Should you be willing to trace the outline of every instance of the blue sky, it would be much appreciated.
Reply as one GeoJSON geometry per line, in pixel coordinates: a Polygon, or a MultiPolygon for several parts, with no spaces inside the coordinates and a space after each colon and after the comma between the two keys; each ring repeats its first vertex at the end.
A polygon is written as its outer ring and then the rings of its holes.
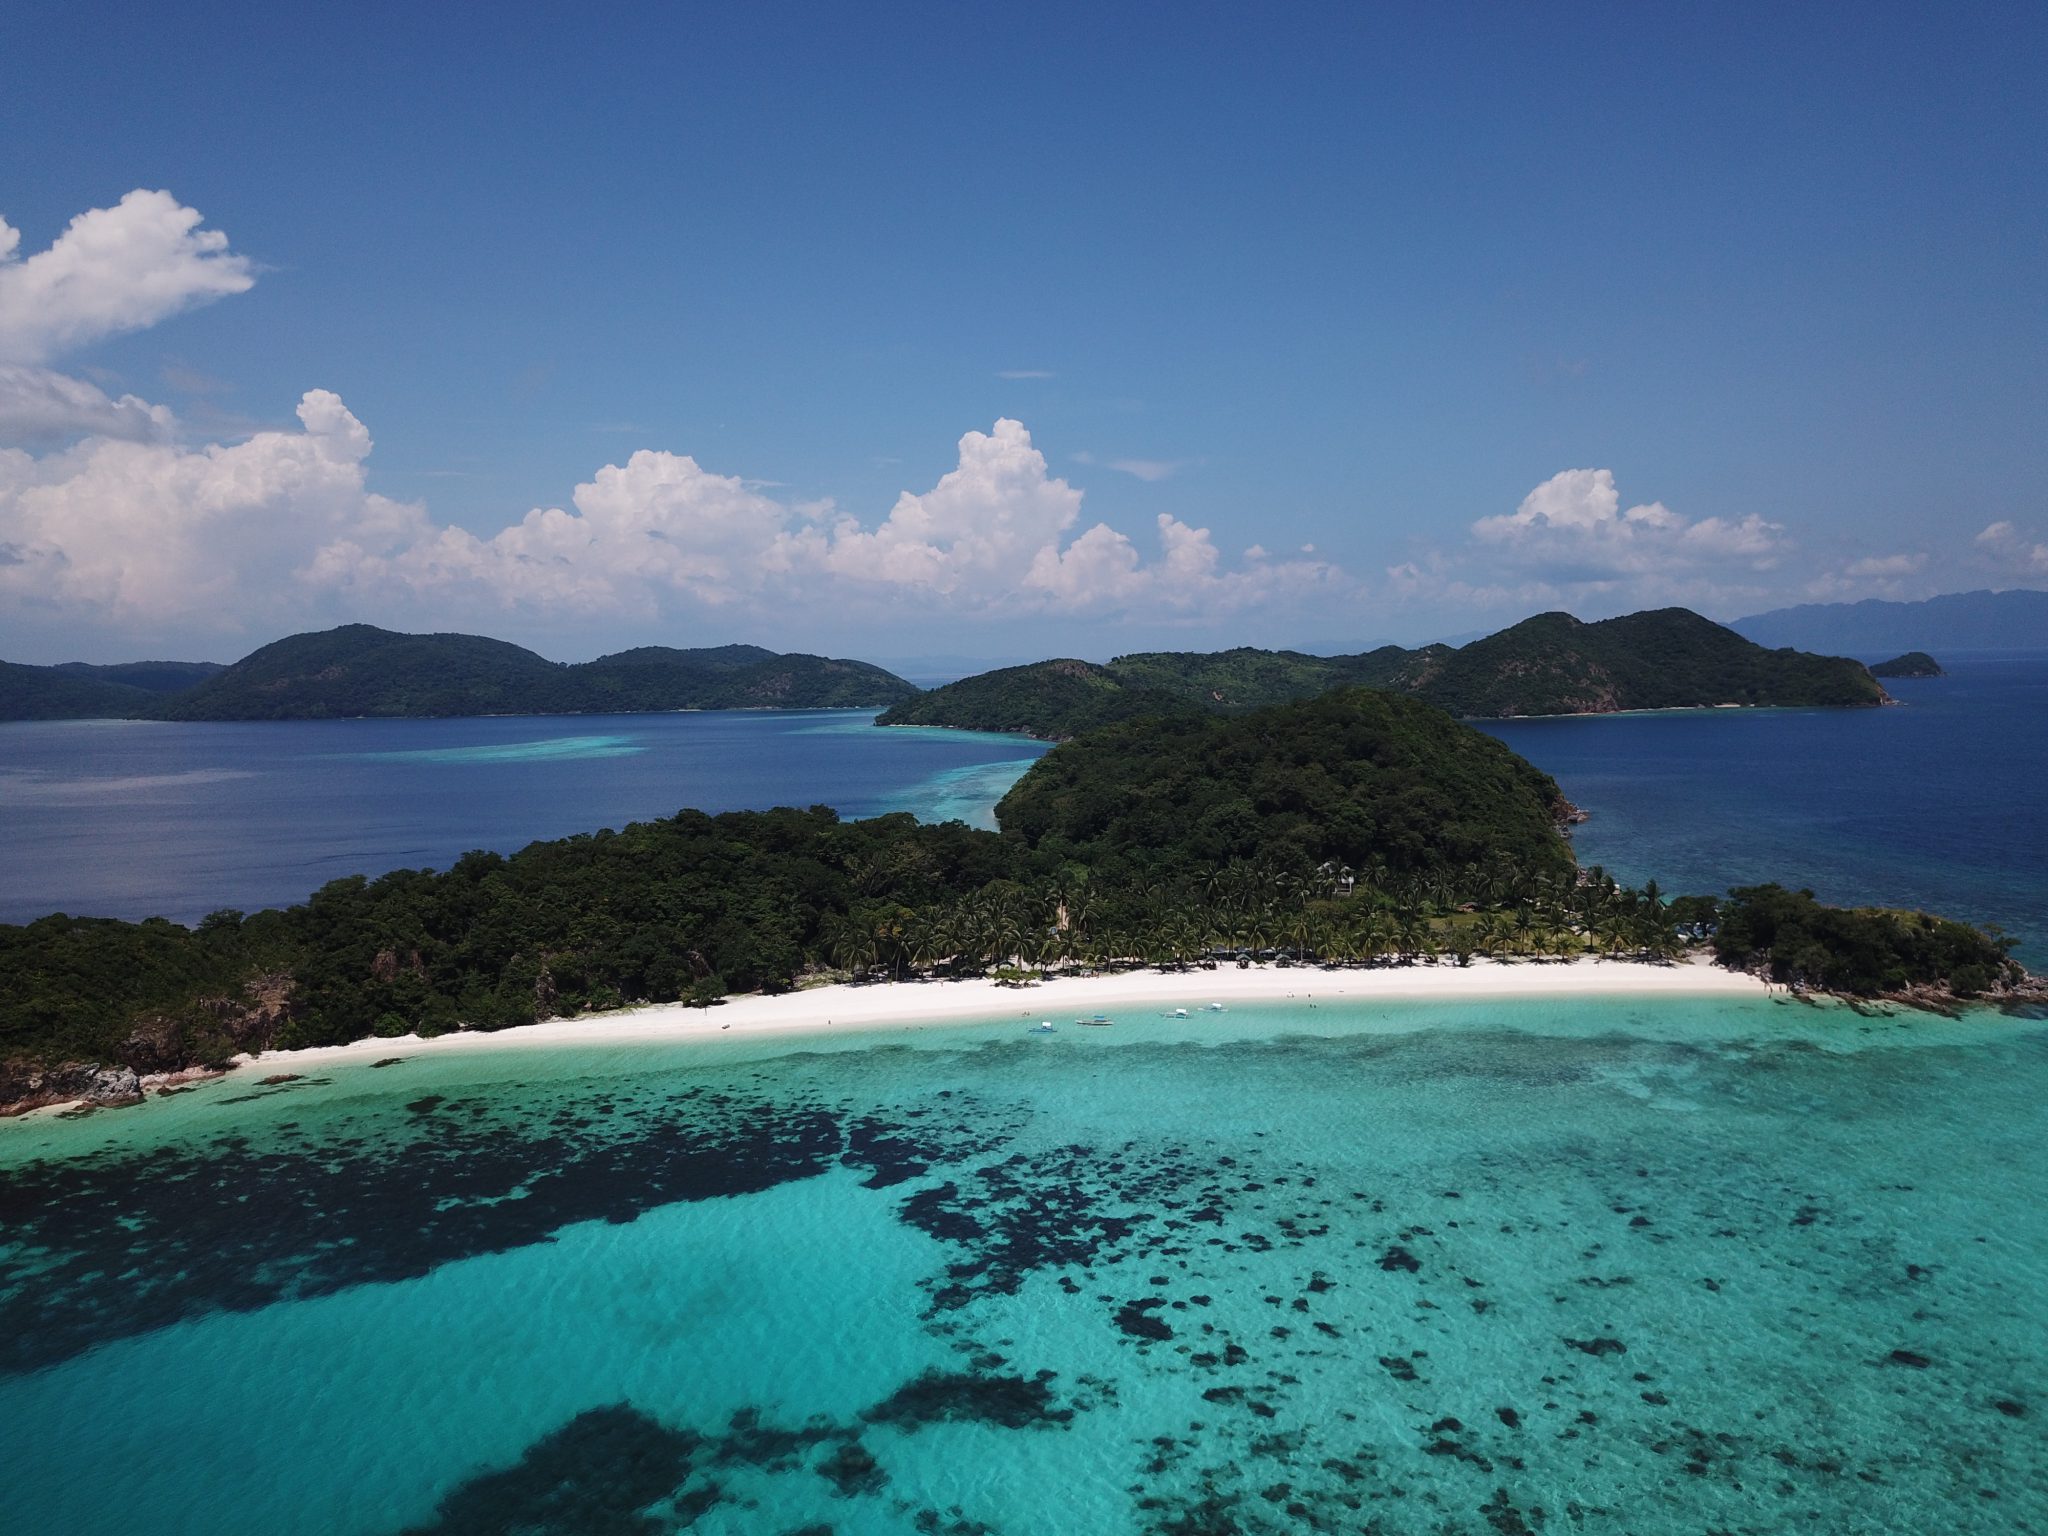
{"type": "Polygon", "coordinates": [[[1790,602],[2048,583],[2047,13],[2040,6],[1231,8],[655,7],[601,21],[556,7],[163,8],[26,6],[0,21],[0,211],[18,239],[0,266],[0,655],[23,660],[236,654],[283,632],[349,619],[500,634],[567,658],[631,643],[741,640],[859,654],[999,656],[1249,643],[1351,646],[1483,629],[1553,606],[1591,617],[1674,601],[1726,618],[1790,602]]]}

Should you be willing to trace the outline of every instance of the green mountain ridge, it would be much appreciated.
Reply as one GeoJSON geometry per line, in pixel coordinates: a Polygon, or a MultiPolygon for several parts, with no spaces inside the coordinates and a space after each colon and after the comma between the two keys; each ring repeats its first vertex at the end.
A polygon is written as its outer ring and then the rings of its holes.
{"type": "Polygon", "coordinates": [[[411,635],[359,624],[285,637],[224,668],[198,663],[136,663],[109,667],[0,665],[0,719],[149,718],[185,721],[659,712],[688,709],[882,707],[914,695],[914,686],[869,663],[737,645],[697,649],[646,646],[575,664],[555,663],[511,642],[457,633],[411,635]]]}
{"type": "Polygon", "coordinates": [[[0,720],[14,721],[146,717],[160,705],[162,696],[143,688],[62,667],[49,667],[0,662],[0,720]]]}
{"type": "Polygon", "coordinates": [[[1866,599],[1852,603],[1801,605],[1732,620],[1729,627],[1763,644],[1881,655],[1913,649],[1942,652],[1994,649],[2037,649],[2048,647],[2048,591],[2014,587],[2003,591],[1980,590],[1946,594],[1912,602],[1866,599]]]}
{"type": "Polygon", "coordinates": [[[1765,649],[1690,611],[1673,607],[1587,624],[1566,613],[1545,613],[1460,648],[1434,644],[1411,651],[1391,645],[1358,655],[1329,657],[1246,648],[1214,653],[1149,652],[1119,657],[1104,665],[1064,659],[995,671],[947,685],[892,708],[878,722],[1014,731],[1059,740],[1099,726],[1166,712],[1238,713],[1357,685],[1406,694],[1468,719],[1721,706],[1847,706],[1883,704],[1889,697],[1865,667],[1850,659],[1765,649]]]}

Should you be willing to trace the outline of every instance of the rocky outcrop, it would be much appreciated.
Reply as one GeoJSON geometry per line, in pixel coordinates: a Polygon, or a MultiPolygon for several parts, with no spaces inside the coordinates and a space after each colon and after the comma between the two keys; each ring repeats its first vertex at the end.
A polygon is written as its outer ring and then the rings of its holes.
{"type": "Polygon", "coordinates": [[[144,1086],[139,1075],[129,1067],[106,1067],[87,1063],[71,1062],[48,1065],[12,1063],[0,1066],[0,1116],[12,1116],[52,1105],[77,1102],[99,1107],[111,1107],[141,1103],[144,1086]]]}
{"type": "Polygon", "coordinates": [[[222,1072],[237,1053],[257,1054],[270,1047],[280,1027],[294,1015],[294,979],[287,973],[262,973],[245,982],[240,994],[201,999],[182,1014],[155,1013],[138,1017],[118,1046],[110,1051],[111,1063],[0,1061],[0,1116],[10,1116],[53,1105],[78,1102],[102,1107],[138,1103],[149,1088],[176,1085],[222,1072]]]}
{"type": "Polygon", "coordinates": [[[233,1044],[237,1051],[255,1053],[269,1047],[280,1027],[295,1015],[294,993],[296,980],[287,973],[260,973],[245,982],[240,996],[204,999],[196,1006],[233,1044]]]}

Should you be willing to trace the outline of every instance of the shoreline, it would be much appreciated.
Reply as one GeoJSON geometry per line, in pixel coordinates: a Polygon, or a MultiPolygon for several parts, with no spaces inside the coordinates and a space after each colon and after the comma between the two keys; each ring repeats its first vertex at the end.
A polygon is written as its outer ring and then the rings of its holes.
{"type": "Polygon", "coordinates": [[[1496,998],[1558,998],[1604,996],[1765,998],[1774,990],[1760,978],[1700,959],[1664,964],[1590,957],[1560,963],[1477,960],[1470,966],[1325,969],[1316,965],[1184,971],[1141,970],[1085,977],[1067,976],[1018,987],[983,978],[830,984],[778,995],[749,994],[703,1009],[677,1003],[648,1005],[491,1031],[461,1030],[437,1036],[370,1037],[345,1044],[239,1056],[229,1071],[372,1060],[399,1052],[505,1049],[852,1034],[882,1028],[931,1028],[1008,1017],[1071,1026],[1076,1016],[1152,1004],[1198,1012],[1212,1002],[1252,1004],[1305,999],[1398,1005],[1496,998]]]}

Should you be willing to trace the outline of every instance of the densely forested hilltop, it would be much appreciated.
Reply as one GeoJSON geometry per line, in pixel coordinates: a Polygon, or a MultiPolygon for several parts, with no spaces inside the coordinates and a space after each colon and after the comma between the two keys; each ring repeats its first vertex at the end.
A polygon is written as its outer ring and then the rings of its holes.
{"type": "Polygon", "coordinates": [[[646,646],[579,664],[558,664],[508,642],[462,634],[403,635],[366,625],[352,625],[277,640],[226,668],[204,664],[142,663],[107,668],[0,666],[0,718],[155,718],[179,720],[260,720],[662,711],[679,709],[880,707],[916,694],[914,686],[870,664],[808,655],[783,655],[747,644],[693,650],[646,646]]]}
{"type": "Polygon", "coordinates": [[[1944,670],[1933,657],[1922,651],[1912,651],[1871,666],[1872,675],[1881,679],[1904,678],[1931,678],[1945,675],[1944,670]]]}
{"type": "Polygon", "coordinates": [[[1422,702],[1357,687],[1236,717],[1179,713],[1104,727],[1061,746],[1035,764],[996,808],[1000,826],[1028,846],[1118,876],[1144,877],[1265,857],[1290,867],[1378,865],[1402,874],[1440,873],[1501,860],[1529,872],[1568,869],[1573,860],[1556,826],[1568,808],[1553,781],[1494,739],[1422,702]]]}
{"type": "Polygon", "coordinates": [[[172,694],[187,690],[225,670],[225,664],[209,662],[140,661],[114,664],[61,663],[47,670],[83,677],[90,677],[135,687],[154,694],[172,694]]]}
{"type": "Polygon", "coordinates": [[[1483,718],[1724,705],[1860,706],[1885,702],[1884,692],[1860,662],[1764,649],[1686,609],[1665,609],[1589,624],[1562,613],[1542,614],[1457,650],[1440,644],[1411,651],[1391,646],[1358,655],[1333,657],[1244,649],[1215,653],[1143,653],[1117,658],[1103,667],[1070,660],[1005,669],[938,688],[891,709],[879,722],[1018,731],[1057,740],[1111,721],[1182,709],[1231,714],[1358,684],[1412,695],[1460,716],[1483,718]]]}
{"type": "Polygon", "coordinates": [[[0,720],[51,720],[93,718],[128,718],[147,714],[160,704],[160,696],[142,688],[60,668],[0,662],[0,720]]]}
{"type": "Polygon", "coordinates": [[[1455,651],[1415,689],[1419,695],[1461,716],[1498,717],[1717,706],[1848,706],[1882,704],[1887,696],[1862,664],[1846,658],[1766,649],[1686,609],[1670,607],[1586,624],[1565,613],[1542,614],[1455,651]]]}
{"type": "Polygon", "coordinates": [[[960,680],[892,705],[878,720],[882,725],[930,725],[1024,734],[1047,739],[1064,739],[1104,725],[1179,709],[1182,702],[1172,695],[1126,684],[1111,668],[1075,659],[1058,659],[996,670],[960,680]]]}
{"type": "Polygon", "coordinates": [[[91,718],[129,718],[148,715],[160,707],[162,697],[190,688],[223,670],[221,664],[166,661],[144,661],[106,665],[78,663],[38,666],[0,662],[0,720],[49,720],[91,718]]]}

